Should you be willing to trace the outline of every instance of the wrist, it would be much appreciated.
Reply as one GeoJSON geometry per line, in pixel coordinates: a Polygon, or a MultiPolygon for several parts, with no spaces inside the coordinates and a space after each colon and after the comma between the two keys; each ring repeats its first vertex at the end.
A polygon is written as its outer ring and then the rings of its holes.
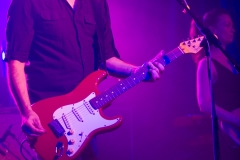
{"type": "Polygon", "coordinates": [[[22,116],[25,117],[29,117],[29,114],[30,116],[33,112],[34,111],[30,108],[26,109],[22,111],[22,116]]]}

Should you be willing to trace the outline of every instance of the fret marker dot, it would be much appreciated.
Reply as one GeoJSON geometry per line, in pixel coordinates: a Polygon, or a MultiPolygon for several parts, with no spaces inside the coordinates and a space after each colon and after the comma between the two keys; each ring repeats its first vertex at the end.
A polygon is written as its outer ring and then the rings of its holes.
{"type": "Polygon", "coordinates": [[[95,102],[98,103],[98,101],[95,102]]]}
{"type": "Polygon", "coordinates": [[[108,97],[108,95],[105,96],[108,97]]]}
{"type": "Polygon", "coordinates": [[[103,98],[99,99],[102,100],[102,99],[103,98]]]}

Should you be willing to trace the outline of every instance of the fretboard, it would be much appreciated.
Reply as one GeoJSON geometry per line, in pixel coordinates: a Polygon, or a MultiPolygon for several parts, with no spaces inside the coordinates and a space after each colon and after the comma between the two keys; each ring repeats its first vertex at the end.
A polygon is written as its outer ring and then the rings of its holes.
{"type": "MultiPolygon", "coordinates": [[[[138,69],[136,73],[133,74],[121,81],[116,84],[107,90],[98,95],[92,99],[91,98],[90,103],[94,109],[98,109],[109,103],[109,102],[113,100],[131,88],[147,78],[148,75],[149,77],[148,67],[147,65],[143,65],[140,69],[138,69]]],[[[155,61],[160,63],[164,66],[165,66],[183,54],[185,54],[179,48],[175,48],[175,49],[161,57],[161,58],[155,60],[155,61]]]]}

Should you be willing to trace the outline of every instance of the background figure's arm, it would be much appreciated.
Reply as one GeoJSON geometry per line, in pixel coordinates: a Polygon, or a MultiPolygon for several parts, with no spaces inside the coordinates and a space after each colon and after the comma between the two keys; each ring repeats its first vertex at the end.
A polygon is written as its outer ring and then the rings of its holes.
{"type": "MultiPolygon", "coordinates": [[[[197,72],[197,98],[198,102],[201,112],[204,112],[210,114],[212,113],[212,105],[210,89],[208,75],[207,65],[207,61],[208,60],[204,59],[199,62],[197,72]]],[[[215,105],[216,107],[216,113],[219,119],[237,126],[240,127],[240,118],[236,116],[232,113],[224,109],[219,106],[215,105]]],[[[215,82],[217,78],[216,71],[213,65],[212,66],[212,71],[213,83],[215,82]]]]}

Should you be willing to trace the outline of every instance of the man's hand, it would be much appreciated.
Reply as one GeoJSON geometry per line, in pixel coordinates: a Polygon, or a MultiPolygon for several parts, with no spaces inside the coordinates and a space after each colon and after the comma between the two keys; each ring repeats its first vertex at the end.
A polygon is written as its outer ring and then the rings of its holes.
{"type": "Polygon", "coordinates": [[[150,77],[148,77],[147,76],[146,81],[155,81],[159,79],[161,74],[164,70],[164,66],[161,64],[157,62],[148,62],[148,64],[147,64],[149,69],[150,75],[150,77]]]}
{"type": "MultiPolygon", "coordinates": [[[[143,65],[147,65],[148,69],[149,69],[149,73],[146,77],[145,81],[151,81],[149,82],[155,81],[159,79],[161,74],[164,70],[164,66],[158,62],[155,61],[164,55],[164,52],[163,51],[159,51],[161,52],[151,60],[143,65]]],[[[138,72],[136,71],[140,68],[138,68],[133,71],[134,72],[138,72]]]]}
{"type": "Polygon", "coordinates": [[[42,126],[40,120],[38,116],[34,111],[30,111],[26,116],[23,116],[23,122],[22,129],[28,136],[33,137],[37,137],[45,133],[46,132],[44,128],[42,126]]]}

